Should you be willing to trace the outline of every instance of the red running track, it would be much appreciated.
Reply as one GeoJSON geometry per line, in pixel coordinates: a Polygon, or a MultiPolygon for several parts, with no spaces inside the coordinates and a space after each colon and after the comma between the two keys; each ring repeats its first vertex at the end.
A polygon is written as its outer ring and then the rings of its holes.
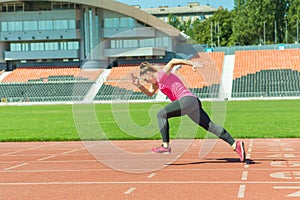
{"type": "MultiPolygon", "coordinates": [[[[215,200],[220,199],[224,200],[243,199],[270,199],[274,200],[291,199],[300,199],[300,139],[250,139],[245,141],[247,156],[247,163],[238,162],[237,156],[227,144],[222,141],[218,141],[210,153],[204,159],[198,156],[203,140],[194,140],[184,154],[172,163],[166,163],[158,170],[141,173],[130,173],[113,169],[108,167],[91,155],[86,146],[81,142],[16,143],[0,143],[0,199],[20,199],[24,200],[45,199],[63,200],[74,199],[85,200],[102,199],[136,199],[140,200],[151,199],[210,199],[215,200]]],[[[113,143],[120,149],[124,148],[129,152],[142,153],[159,144],[159,141],[118,141],[113,143]]],[[[150,153],[149,160],[153,162],[157,159],[165,158],[171,155],[156,155],[155,159],[150,153]]],[[[113,153],[109,160],[114,160],[113,153]]],[[[177,150],[173,148],[175,155],[177,150]]]]}

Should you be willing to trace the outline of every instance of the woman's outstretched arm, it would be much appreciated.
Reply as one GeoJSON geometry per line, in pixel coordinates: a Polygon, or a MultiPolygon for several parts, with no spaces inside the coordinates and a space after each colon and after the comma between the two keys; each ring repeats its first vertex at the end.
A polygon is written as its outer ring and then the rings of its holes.
{"type": "Polygon", "coordinates": [[[153,96],[158,89],[158,86],[154,84],[152,84],[149,90],[140,83],[139,78],[135,76],[132,73],[131,76],[131,83],[140,89],[142,92],[148,96],[151,96],[149,97],[153,96]]]}

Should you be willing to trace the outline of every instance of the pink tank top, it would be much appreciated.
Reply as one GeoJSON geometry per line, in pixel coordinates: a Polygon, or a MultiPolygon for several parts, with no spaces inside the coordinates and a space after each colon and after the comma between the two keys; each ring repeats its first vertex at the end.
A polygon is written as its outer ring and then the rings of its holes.
{"type": "Polygon", "coordinates": [[[161,70],[158,74],[158,84],[160,91],[166,95],[171,101],[175,101],[180,99],[185,96],[195,96],[183,83],[180,79],[179,77],[172,73],[171,72],[168,76],[164,71],[161,70]]]}

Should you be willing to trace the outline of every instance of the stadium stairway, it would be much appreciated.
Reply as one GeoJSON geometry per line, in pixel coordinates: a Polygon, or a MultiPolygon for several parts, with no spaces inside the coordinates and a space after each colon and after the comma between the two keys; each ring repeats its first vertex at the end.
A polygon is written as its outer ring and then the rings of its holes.
{"type": "Polygon", "coordinates": [[[0,75],[0,81],[1,83],[3,79],[4,80],[6,77],[7,76],[11,73],[13,72],[4,72],[4,73],[0,75]]]}
{"type": "Polygon", "coordinates": [[[84,103],[88,103],[93,102],[94,99],[97,93],[103,85],[109,75],[111,71],[110,69],[105,69],[98,78],[95,83],[94,83],[89,91],[85,97],[83,101],[84,103]]]}
{"type": "Polygon", "coordinates": [[[231,98],[232,88],[233,73],[234,69],[235,56],[233,55],[226,55],[224,59],[223,71],[222,74],[220,92],[220,99],[229,99],[231,98]]]}

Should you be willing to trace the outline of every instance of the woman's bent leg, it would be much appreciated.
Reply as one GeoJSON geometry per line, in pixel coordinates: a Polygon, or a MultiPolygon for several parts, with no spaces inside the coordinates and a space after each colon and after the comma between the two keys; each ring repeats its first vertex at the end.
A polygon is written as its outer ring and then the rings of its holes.
{"type": "Polygon", "coordinates": [[[188,116],[196,123],[202,127],[206,130],[214,134],[232,146],[235,142],[235,141],[229,133],[222,127],[218,125],[211,121],[208,115],[203,109],[200,100],[198,103],[198,111],[195,111],[189,114],[188,116]]]}

